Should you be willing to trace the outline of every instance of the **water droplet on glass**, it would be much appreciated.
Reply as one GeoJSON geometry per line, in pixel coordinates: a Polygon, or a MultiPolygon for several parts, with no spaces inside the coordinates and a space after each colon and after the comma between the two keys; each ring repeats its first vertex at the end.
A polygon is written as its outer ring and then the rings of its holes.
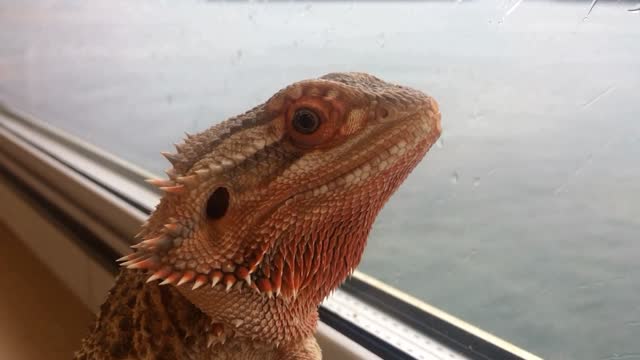
{"type": "Polygon", "coordinates": [[[240,49],[238,49],[236,53],[236,58],[240,59],[243,55],[243,51],[240,49]]]}
{"type": "Polygon", "coordinates": [[[442,137],[441,137],[437,140],[436,144],[437,148],[443,148],[444,145],[444,141],[442,137]]]}
{"type": "Polygon", "coordinates": [[[378,45],[380,48],[384,48],[385,46],[385,35],[384,33],[380,33],[377,35],[377,39],[376,41],[378,45]]]}
{"type": "Polygon", "coordinates": [[[598,0],[592,0],[592,1],[589,8],[587,13],[582,20],[584,22],[586,22],[591,14],[594,8],[597,3],[598,0]]]}
{"type": "Polygon", "coordinates": [[[480,177],[474,177],[473,182],[473,187],[478,187],[480,184],[480,177]]]}
{"type": "Polygon", "coordinates": [[[518,8],[523,1],[524,0],[517,0],[505,13],[502,19],[503,22],[505,18],[506,18],[518,8]]]}
{"type": "Polygon", "coordinates": [[[459,176],[458,172],[453,172],[452,176],[451,177],[451,183],[455,185],[456,184],[457,184],[459,180],[459,176]]]}
{"type": "Polygon", "coordinates": [[[598,102],[616,89],[616,87],[614,86],[610,86],[600,92],[594,97],[585,102],[582,106],[583,109],[586,109],[592,106],[598,102]]]}

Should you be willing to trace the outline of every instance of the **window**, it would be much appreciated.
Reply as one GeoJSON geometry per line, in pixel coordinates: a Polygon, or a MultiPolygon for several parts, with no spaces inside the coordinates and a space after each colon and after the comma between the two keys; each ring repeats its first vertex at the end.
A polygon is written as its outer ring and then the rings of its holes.
{"type": "Polygon", "coordinates": [[[151,172],[160,173],[168,164],[157,154],[182,138],[184,132],[195,133],[266,100],[272,93],[288,83],[334,71],[363,71],[426,91],[439,101],[443,115],[444,136],[384,209],[375,226],[359,270],[546,358],[597,359],[638,356],[640,274],[638,241],[640,233],[640,103],[636,97],[640,79],[640,24],[634,2],[472,1],[434,2],[194,2],[95,2],[84,4],[64,1],[3,4],[0,19],[0,96],[2,100],[151,172]]]}

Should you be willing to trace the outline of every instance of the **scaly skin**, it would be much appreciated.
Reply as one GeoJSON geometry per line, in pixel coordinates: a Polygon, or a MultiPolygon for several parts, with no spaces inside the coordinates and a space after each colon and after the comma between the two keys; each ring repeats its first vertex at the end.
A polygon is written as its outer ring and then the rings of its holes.
{"type": "Polygon", "coordinates": [[[164,154],[174,166],[168,172],[169,180],[149,180],[167,192],[139,235],[143,240],[136,247],[138,251],[122,259],[124,267],[104,305],[93,332],[84,340],[76,359],[297,359],[321,359],[320,350],[313,336],[318,317],[317,306],[359,263],[372,223],[384,204],[441,134],[439,109],[435,101],[419,91],[387,83],[370,75],[359,73],[333,73],[317,79],[298,82],[280,91],[265,103],[196,135],[188,137],[175,154],[164,154]]]}

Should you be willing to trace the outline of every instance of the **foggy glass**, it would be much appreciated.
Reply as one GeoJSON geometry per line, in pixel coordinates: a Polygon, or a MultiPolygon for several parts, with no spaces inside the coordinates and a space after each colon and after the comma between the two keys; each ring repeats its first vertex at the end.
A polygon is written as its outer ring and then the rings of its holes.
{"type": "Polygon", "coordinates": [[[640,5],[636,2],[555,1],[311,2],[101,1],[30,1],[0,2],[0,101],[12,105],[160,175],[169,164],[158,154],[183,138],[185,132],[194,133],[265,101],[272,93],[292,82],[337,71],[366,71],[388,81],[421,89],[439,100],[443,118],[444,135],[384,209],[374,227],[360,270],[547,359],[640,359],[640,88],[640,5]]]}

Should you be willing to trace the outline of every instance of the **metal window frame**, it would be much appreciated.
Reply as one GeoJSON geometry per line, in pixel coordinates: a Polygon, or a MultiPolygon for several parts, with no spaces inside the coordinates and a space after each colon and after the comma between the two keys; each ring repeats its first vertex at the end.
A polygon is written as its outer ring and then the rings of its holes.
{"type": "MultiPolygon", "coordinates": [[[[117,269],[114,259],[127,252],[140,225],[158,202],[160,195],[156,189],[143,181],[152,174],[22,112],[0,104],[0,177],[7,179],[30,200],[45,208],[49,216],[55,217],[55,221],[74,231],[80,246],[106,269],[115,273],[117,269]]],[[[371,277],[356,271],[320,308],[320,320],[378,356],[387,359],[515,359],[536,360],[540,358],[426,303],[371,277]]]]}

